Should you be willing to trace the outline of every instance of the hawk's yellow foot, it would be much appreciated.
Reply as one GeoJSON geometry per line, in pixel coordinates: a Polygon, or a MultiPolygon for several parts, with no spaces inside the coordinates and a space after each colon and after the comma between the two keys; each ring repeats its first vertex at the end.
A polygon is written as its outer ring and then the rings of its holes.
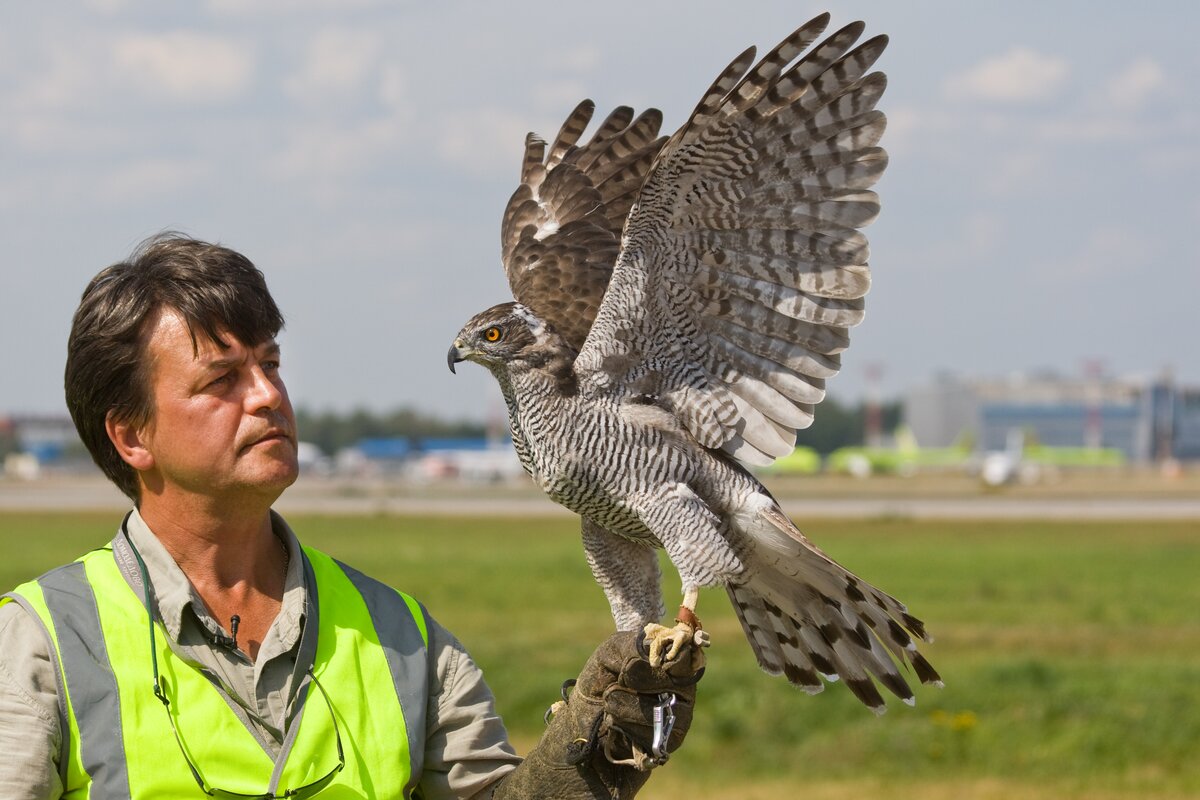
{"type": "MultiPolygon", "coordinates": [[[[644,629],[644,640],[648,650],[648,660],[652,666],[660,666],[673,661],[680,657],[684,647],[692,643],[692,669],[699,669],[705,663],[702,648],[709,646],[711,640],[708,632],[703,630],[700,620],[686,602],[680,606],[675,627],[668,627],[655,623],[648,623],[644,629]]],[[[693,607],[696,601],[692,598],[693,607]]]]}

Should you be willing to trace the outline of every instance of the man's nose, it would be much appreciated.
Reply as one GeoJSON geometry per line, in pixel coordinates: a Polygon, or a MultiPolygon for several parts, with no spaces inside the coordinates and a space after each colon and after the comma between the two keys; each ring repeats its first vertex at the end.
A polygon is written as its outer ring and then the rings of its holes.
{"type": "Polygon", "coordinates": [[[248,411],[254,413],[261,409],[273,410],[279,407],[282,401],[283,395],[282,391],[260,366],[255,366],[251,371],[251,387],[247,397],[248,411]]]}

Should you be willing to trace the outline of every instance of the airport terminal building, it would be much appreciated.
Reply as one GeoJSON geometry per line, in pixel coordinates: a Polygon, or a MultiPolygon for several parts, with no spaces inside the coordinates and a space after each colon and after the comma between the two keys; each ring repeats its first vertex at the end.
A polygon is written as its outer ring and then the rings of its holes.
{"type": "Polygon", "coordinates": [[[1068,378],[1053,374],[1021,374],[998,379],[967,379],[947,374],[909,392],[904,400],[904,418],[921,446],[947,446],[968,435],[978,451],[1004,450],[1010,431],[1019,430],[1044,445],[1059,447],[1099,447],[1119,449],[1129,461],[1200,460],[1200,388],[1175,386],[1169,379],[1142,382],[1104,377],[1068,378]]]}

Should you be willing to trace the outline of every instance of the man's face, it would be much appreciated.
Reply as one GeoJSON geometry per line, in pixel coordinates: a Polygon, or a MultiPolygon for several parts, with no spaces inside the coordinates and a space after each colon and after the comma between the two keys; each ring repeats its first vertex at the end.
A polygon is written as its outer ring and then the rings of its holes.
{"type": "Polygon", "coordinates": [[[154,459],[154,467],[141,475],[149,491],[181,489],[189,493],[211,496],[249,490],[253,493],[281,493],[298,475],[295,417],[280,373],[280,349],[273,339],[250,347],[222,331],[225,348],[198,332],[195,353],[187,324],[174,310],[164,309],[152,325],[146,349],[149,366],[152,418],[142,432],[142,440],[154,459]]]}

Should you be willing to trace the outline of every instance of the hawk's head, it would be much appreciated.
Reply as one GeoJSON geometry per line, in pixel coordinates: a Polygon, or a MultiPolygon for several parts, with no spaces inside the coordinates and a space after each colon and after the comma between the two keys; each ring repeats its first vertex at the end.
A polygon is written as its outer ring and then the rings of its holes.
{"type": "Polygon", "coordinates": [[[563,354],[566,344],[551,328],[528,308],[518,303],[508,302],[491,307],[470,319],[457,335],[448,353],[448,365],[453,373],[456,363],[466,360],[474,361],[493,371],[510,368],[518,361],[532,367],[541,366],[563,354]]]}

